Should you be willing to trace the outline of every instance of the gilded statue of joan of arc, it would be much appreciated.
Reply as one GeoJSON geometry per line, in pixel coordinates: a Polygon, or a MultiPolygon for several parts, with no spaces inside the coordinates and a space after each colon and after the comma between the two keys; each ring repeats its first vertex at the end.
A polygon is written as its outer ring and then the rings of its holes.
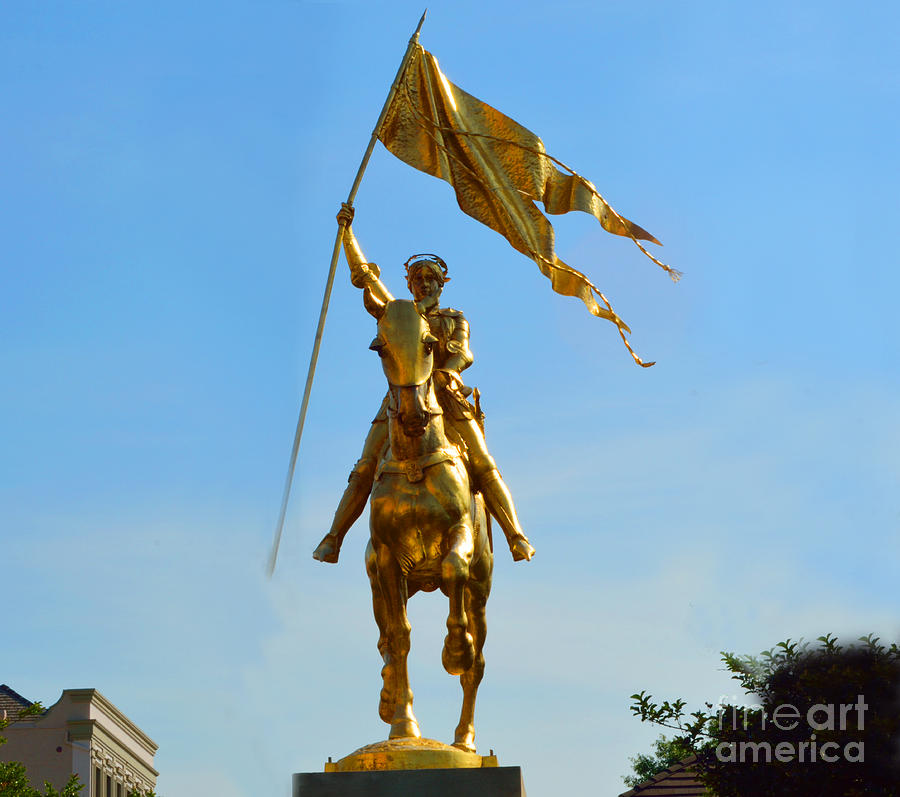
{"type": "MultiPolygon", "coordinates": [[[[461,311],[440,306],[439,301],[445,283],[449,280],[447,265],[436,255],[414,255],[406,263],[407,285],[419,309],[437,340],[434,350],[435,390],[449,436],[463,450],[473,487],[482,494],[487,508],[503,530],[514,560],[530,560],[535,551],[521,528],[511,494],[487,448],[477,398],[474,405],[468,400],[473,391],[462,382],[461,373],[473,363],[473,356],[469,348],[469,325],[461,311]]],[[[378,465],[388,449],[387,396],[371,425],[360,458],[352,470],[329,531],[312,554],[319,561],[337,563],[343,538],[363,511],[371,492],[378,465]]],[[[351,228],[353,209],[345,203],[338,215],[338,222],[344,226],[343,246],[350,270],[352,283],[382,304],[394,298],[381,280],[378,266],[366,260],[351,228]]]]}

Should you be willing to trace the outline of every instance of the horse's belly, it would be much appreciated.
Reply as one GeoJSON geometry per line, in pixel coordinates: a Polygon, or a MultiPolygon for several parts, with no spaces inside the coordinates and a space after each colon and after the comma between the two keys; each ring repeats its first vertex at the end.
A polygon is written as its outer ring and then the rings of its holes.
{"type": "Polygon", "coordinates": [[[413,566],[406,575],[408,582],[413,585],[419,590],[426,592],[430,592],[440,587],[442,583],[441,560],[437,559],[426,559],[413,566]]]}

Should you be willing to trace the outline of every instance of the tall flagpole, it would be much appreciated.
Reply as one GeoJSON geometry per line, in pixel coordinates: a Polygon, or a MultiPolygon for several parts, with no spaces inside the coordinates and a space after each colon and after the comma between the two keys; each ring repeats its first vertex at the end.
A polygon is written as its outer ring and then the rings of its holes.
{"type": "MultiPolygon", "coordinates": [[[[342,222],[338,228],[314,341],[307,377],[292,448],[275,535],[267,569],[270,578],[273,574],[280,544],[301,439],[329,303],[345,227],[342,222]]],[[[408,46],[372,133],[347,199],[346,204],[352,205],[390,105],[394,97],[405,70],[412,57],[418,42],[419,34],[427,13],[427,7],[409,41],[408,46]]]]}

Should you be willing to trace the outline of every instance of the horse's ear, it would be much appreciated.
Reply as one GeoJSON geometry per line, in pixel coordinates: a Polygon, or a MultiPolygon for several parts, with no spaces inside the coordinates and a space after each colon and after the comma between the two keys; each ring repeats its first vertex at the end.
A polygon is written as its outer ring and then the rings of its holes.
{"type": "Polygon", "coordinates": [[[365,308],[374,318],[379,319],[383,316],[386,307],[386,303],[381,301],[367,288],[365,288],[363,296],[363,300],[365,308]]]}

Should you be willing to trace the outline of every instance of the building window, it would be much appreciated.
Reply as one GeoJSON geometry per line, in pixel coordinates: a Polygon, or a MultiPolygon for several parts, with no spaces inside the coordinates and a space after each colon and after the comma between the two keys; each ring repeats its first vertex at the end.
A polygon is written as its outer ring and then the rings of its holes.
{"type": "Polygon", "coordinates": [[[113,797],[114,793],[112,789],[112,779],[108,774],[106,777],[106,797],[113,797]]]}
{"type": "Polygon", "coordinates": [[[94,771],[94,797],[102,797],[102,777],[100,767],[96,767],[94,771]]]}

